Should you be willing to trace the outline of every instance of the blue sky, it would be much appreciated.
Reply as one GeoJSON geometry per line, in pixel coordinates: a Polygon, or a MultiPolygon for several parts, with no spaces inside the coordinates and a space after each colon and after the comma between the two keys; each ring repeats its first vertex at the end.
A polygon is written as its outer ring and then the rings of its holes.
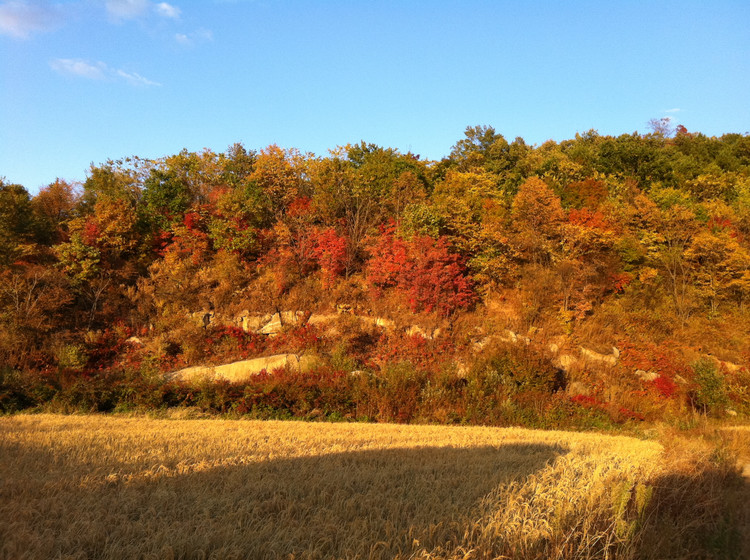
{"type": "Polygon", "coordinates": [[[668,116],[691,130],[713,135],[750,132],[750,1],[487,2],[227,0],[206,1],[92,0],[50,1],[0,1],[0,175],[33,191],[57,178],[84,180],[90,165],[133,155],[155,159],[184,149],[222,151],[237,141],[254,150],[273,143],[323,155],[336,146],[363,140],[438,159],[446,155],[468,125],[491,125],[508,139],[520,136],[532,144],[568,138],[593,128],[606,135],[646,131],[648,119],[668,116]]]}

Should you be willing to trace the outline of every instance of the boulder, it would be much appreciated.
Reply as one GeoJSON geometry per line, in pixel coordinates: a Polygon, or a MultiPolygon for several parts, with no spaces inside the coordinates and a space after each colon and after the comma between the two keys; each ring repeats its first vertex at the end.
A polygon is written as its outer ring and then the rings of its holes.
{"type": "Polygon", "coordinates": [[[567,371],[578,361],[573,355],[564,354],[559,357],[557,361],[559,366],[562,370],[567,371]]]}
{"type": "Polygon", "coordinates": [[[214,366],[193,366],[175,372],[171,375],[172,379],[184,381],[192,381],[203,378],[226,380],[232,382],[237,382],[245,380],[264,371],[271,371],[288,367],[295,371],[306,371],[314,361],[313,356],[298,356],[294,354],[280,354],[214,366]]]}
{"type": "Polygon", "coordinates": [[[288,311],[286,312],[276,313],[271,316],[271,319],[258,331],[262,334],[274,336],[280,333],[286,326],[298,324],[300,323],[305,315],[305,313],[301,311],[292,312],[288,311]]]}
{"type": "Polygon", "coordinates": [[[387,330],[391,330],[395,329],[395,322],[389,319],[380,317],[357,316],[360,320],[368,324],[387,330]]]}
{"type": "Polygon", "coordinates": [[[618,357],[613,354],[606,355],[598,353],[581,346],[580,348],[580,352],[584,360],[600,362],[604,363],[608,365],[613,366],[617,364],[618,357]]]}
{"type": "Polygon", "coordinates": [[[507,329],[504,331],[504,335],[500,338],[505,342],[509,342],[514,343],[518,342],[518,335],[513,331],[507,329]]]}
{"type": "Polygon", "coordinates": [[[654,371],[646,371],[641,369],[635,370],[635,375],[643,381],[650,382],[655,380],[659,378],[660,374],[654,371]]]}
{"type": "Polygon", "coordinates": [[[313,314],[307,319],[307,324],[314,325],[319,325],[329,323],[335,321],[339,318],[339,314],[313,314]]]}
{"type": "Polygon", "coordinates": [[[271,320],[271,314],[253,314],[249,312],[245,312],[239,317],[238,322],[239,326],[246,332],[257,332],[271,320]]]}
{"type": "Polygon", "coordinates": [[[426,339],[432,339],[432,335],[425,330],[421,327],[417,325],[412,325],[406,329],[405,333],[410,336],[419,336],[426,339]]]}

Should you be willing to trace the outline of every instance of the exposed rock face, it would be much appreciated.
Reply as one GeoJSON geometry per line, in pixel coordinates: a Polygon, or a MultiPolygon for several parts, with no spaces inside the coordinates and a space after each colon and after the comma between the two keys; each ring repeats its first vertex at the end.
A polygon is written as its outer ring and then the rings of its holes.
{"type": "Polygon", "coordinates": [[[369,317],[359,317],[362,321],[368,322],[386,330],[394,330],[396,326],[394,321],[386,318],[378,317],[373,318],[369,317]]]}
{"type": "Polygon", "coordinates": [[[255,332],[259,330],[271,320],[272,316],[269,314],[253,314],[246,310],[237,318],[237,324],[246,332],[255,332]]]}
{"type": "Polygon", "coordinates": [[[339,314],[312,314],[307,321],[307,324],[314,325],[330,323],[339,319],[339,314]]]}
{"type": "Polygon", "coordinates": [[[271,371],[287,367],[296,371],[304,371],[310,368],[315,359],[310,356],[298,356],[294,354],[279,354],[270,356],[235,362],[217,366],[195,366],[182,369],[171,374],[172,379],[184,381],[192,381],[203,378],[222,379],[233,382],[243,381],[264,371],[271,371]]]}
{"type": "Polygon", "coordinates": [[[558,361],[560,368],[564,371],[569,371],[572,365],[574,365],[578,360],[572,355],[565,354],[558,357],[558,361]]]}
{"type": "Polygon", "coordinates": [[[501,340],[505,342],[516,343],[518,342],[518,335],[513,331],[506,329],[504,332],[503,336],[500,337],[501,340]]]}
{"type": "Polygon", "coordinates": [[[617,364],[619,354],[619,350],[613,347],[613,349],[617,354],[613,353],[608,355],[598,353],[581,346],[580,348],[580,352],[584,360],[595,361],[604,363],[613,366],[617,364]]]}
{"type": "Polygon", "coordinates": [[[646,371],[641,369],[635,370],[635,375],[639,377],[642,380],[648,382],[654,381],[660,377],[660,373],[653,371],[646,371]]]}
{"type": "Polygon", "coordinates": [[[272,316],[270,321],[265,324],[259,331],[260,333],[273,336],[279,334],[283,330],[285,326],[301,324],[306,314],[301,311],[296,311],[294,312],[288,311],[286,312],[276,313],[272,316]]]}
{"type": "Polygon", "coordinates": [[[412,336],[417,335],[429,340],[432,340],[440,335],[442,331],[439,327],[431,330],[428,330],[418,325],[412,325],[405,330],[406,334],[412,336]]]}

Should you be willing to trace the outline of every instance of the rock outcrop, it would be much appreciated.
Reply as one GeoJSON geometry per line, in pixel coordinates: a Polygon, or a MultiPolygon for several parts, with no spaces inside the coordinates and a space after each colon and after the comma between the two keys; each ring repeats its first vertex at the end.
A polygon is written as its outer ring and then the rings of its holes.
{"type": "Polygon", "coordinates": [[[305,371],[311,367],[315,360],[313,356],[299,356],[295,354],[280,354],[246,360],[215,366],[194,366],[182,369],[172,373],[169,377],[174,380],[187,381],[195,381],[205,378],[217,380],[225,380],[233,382],[244,381],[264,371],[271,371],[284,368],[289,368],[295,371],[305,371]]]}
{"type": "Polygon", "coordinates": [[[612,366],[616,365],[619,357],[620,352],[616,347],[612,347],[612,354],[601,354],[581,346],[580,351],[581,355],[584,360],[599,362],[612,366]]]}

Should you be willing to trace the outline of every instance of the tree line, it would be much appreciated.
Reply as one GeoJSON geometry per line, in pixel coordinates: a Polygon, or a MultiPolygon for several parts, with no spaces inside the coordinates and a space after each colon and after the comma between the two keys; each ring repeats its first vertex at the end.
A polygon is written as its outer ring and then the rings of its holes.
{"type": "Polygon", "coordinates": [[[730,355],[738,362],[747,339],[750,292],[750,135],[732,134],[714,137],[654,125],[652,133],[605,136],[592,130],[565,141],[530,145],[520,137],[510,142],[490,126],[468,127],[446,158],[437,161],[364,142],[337,148],[322,157],[272,145],[256,152],[236,143],[222,153],[185,151],[153,161],[135,157],[92,165],[82,185],[56,180],[33,196],[21,185],[0,181],[0,361],[13,370],[42,370],[75,361],[76,348],[87,354],[93,334],[119,324],[129,331],[168,339],[184,328],[185,316],[203,309],[267,313],[348,305],[365,313],[421,316],[453,327],[469,316],[510,308],[514,329],[533,329],[585,339],[623,337],[636,346],[683,340],[686,347],[730,355]],[[701,338],[707,328],[722,336],[701,338]]]}

